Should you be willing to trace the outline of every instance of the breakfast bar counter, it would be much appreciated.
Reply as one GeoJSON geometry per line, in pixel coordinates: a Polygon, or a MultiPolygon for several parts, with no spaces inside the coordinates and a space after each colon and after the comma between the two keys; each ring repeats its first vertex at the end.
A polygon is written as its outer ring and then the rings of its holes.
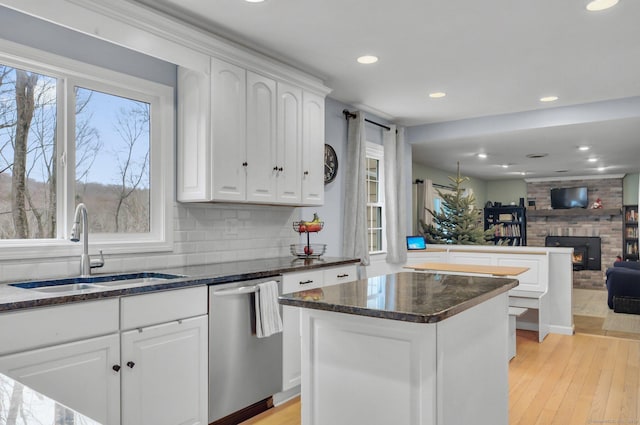
{"type": "Polygon", "coordinates": [[[470,423],[482,425],[508,425],[508,291],[518,285],[517,279],[404,272],[345,283],[281,296],[280,304],[301,307],[302,365],[302,425],[367,423],[372,424],[440,425],[470,423]]]}

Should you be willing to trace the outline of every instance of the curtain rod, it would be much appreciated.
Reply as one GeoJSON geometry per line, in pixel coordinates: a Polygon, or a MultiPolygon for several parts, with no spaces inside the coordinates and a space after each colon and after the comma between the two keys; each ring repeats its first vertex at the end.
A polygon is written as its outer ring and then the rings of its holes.
{"type": "MultiPolygon", "coordinates": [[[[387,126],[365,118],[365,121],[375,125],[383,128],[389,131],[391,130],[391,128],[387,126]]],[[[356,117],[356,114],[351,112],[346,109],[342,111],[345,116],[345,119],[354,118],[356,117]]]]}
{"type": "MultiPolygon", "coordinates": [[[[446,189],[452,189],[453,187],[454,186],[449,186],[436,183],[432,183],[432,186],[435,187],[446,189]]],[[[416,179],[413,184],[424,184],[424,180],[420,179],[416,179]]]]}

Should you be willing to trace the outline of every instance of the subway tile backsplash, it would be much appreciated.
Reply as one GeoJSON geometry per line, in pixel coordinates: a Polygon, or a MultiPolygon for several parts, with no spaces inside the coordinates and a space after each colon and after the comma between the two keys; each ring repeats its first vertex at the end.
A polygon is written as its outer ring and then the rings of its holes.
{"type": "MultiPolygon", "coordinates": [[[[174,205],[174,215],[173,250],[169,252],[132,254],[124,255],[110,255],[107,249],[104,253],[107,264],[98,273],[111,273],[155,269],[178,266],[284,256],[290,256],[289,245],[298,242],[298,236],[292,229],[292,222],[299,219],[299,209],[294,207],[276,206],[224,204],[179,204],[174,205]]],[[[78,274],[79,264],[79,256],[50,259],[0,261],[0,281],[10,281],[54,277],[73,276],[78,274]]]]}

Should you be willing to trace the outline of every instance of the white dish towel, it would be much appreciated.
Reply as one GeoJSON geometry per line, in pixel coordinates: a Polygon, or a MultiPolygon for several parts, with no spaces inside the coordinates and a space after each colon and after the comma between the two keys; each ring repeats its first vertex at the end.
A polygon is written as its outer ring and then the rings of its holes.
{"type": "Polygon", "coordinates": [[[276,281],[269,281],[257,284],[258,288],[255,295],[256,335],[259,338],[269,337],[274,334],[282,331],[282,320],[279,313],[278,294],[278,285],[276,281]]]}

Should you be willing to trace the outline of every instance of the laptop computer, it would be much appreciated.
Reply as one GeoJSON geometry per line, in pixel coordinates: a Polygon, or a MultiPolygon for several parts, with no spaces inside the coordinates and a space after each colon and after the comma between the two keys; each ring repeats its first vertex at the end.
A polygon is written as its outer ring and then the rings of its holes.
{"type": "Polygon", "coordinates": [[[406,238],[407,250],[422,250],[426,249],[426,243],[425,238],[421,235],[417,235],[415,236],[407,236],[406,238]]]}

